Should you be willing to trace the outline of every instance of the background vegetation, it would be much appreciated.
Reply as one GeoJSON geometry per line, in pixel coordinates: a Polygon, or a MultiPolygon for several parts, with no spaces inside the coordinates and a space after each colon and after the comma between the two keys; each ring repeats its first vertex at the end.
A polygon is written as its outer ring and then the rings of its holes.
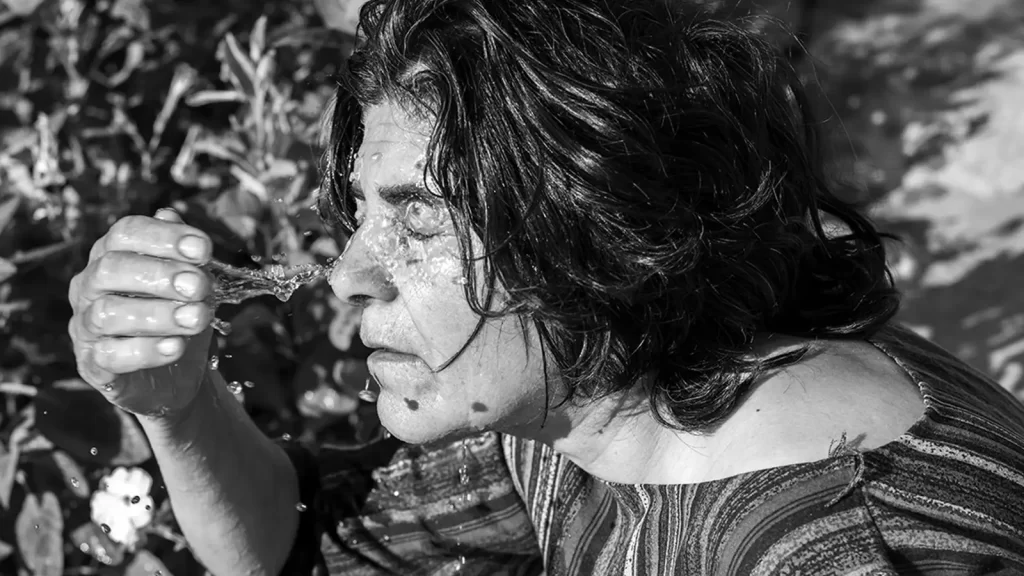
{"type": "MultiPolygon", "coordinates": [[[[216,258],[242,267],[323,262],[339,249],[324,232],[312,207],[316,180],[318,118],[332,87],[329,79],[351,49],[354,0],[297,0],[196,2],[136,0],[0,0],[0,574],[202,575],[178,533],[149,450],[133,418],[109,406],[78,379],[67,335],[67,281],[83,267],[91,243],[119,217],[172,205],[216,240],[216,258]]],[[[951,0],[706,1],[733,15],[754,14],[749,23],[780,39],[780,49],[793,48],[780,27],[796,30],[811,48],[812,59],[791,50],[821,94],[840,174],[851,180],[850,196],[865,203],[887,227],[905,235],[909,242],[894,248],[894,265],[908,293],[904,319],[1020,392],[1024,343],[1024,305],[1012,279],[1022,242],[1024,169],[1009,168],[1024,129],[1014,109],[1024,94],[1023,8],[1000,0],[976,8],[951,0]]],[[[365,442],[379,427],[372,407],[361,406],[354,396],[365,377],[365,350],[354,336],[358,318],[321,284],[302,288],[287,304],[268,297],[222,308],[219,315],[234,325],[230,336],[219,338],[219,368],[240,389],[239,398],[265,433],[344,443],[365,442]]]]}

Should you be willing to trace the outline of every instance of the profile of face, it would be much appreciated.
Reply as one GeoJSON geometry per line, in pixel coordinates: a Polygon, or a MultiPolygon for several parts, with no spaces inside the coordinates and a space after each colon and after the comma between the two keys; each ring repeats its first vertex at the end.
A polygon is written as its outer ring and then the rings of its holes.
{"type": "Polygon", "coordinates": [[[478,264],[475,271],[463,270],[456,233],[447,208],[430,182],[423,181],[430,124],[391,103],[371,107],[364,113],[364,136],[349,182],[356,200],[356,229],[330,276],[331,287],[340,299],[364,308],[360,336],[367,346],[378,349],[368,359],[369,370],[381,387],[377,405],[382,424],[395,436],[407,442],[419,443],[486,429],[511,432],[536,425],[546,407],[543,361],[538,337],[532,327],[525,334],[517,317],[488,319],[476,337],[472,337],[480,318],[471,308],[465,294],[467,273],[483,274],[478,264]],[[455,361],[445,365],[472,338],[469,346],[455,361]]]}

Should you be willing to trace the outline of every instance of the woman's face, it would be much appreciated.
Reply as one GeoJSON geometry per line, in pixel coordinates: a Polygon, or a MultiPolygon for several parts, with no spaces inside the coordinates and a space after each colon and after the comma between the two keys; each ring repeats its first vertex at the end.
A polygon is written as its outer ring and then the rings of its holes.
{"type": "Polygon", "coordinates": [[[465,297],[465,274],[459,255],[459,244],[446,207],[422,176],[430,125],[409,116],[397,105],[383,104],[365,111],[364,136],[350,181],[357,199],[356,230],[331,275],[331,286],[341,300],[364,307],[360,336],[367,346],[378,349],[369,357],[368,368],[380,385],[378,412],[384,427],[401,440],[417,443],[481,429],[518,430],[539,421],[546,406],[540,344],[532,327],[525,334],[517,317],[488,320],[463,354],[446,368],[440,369],[470,338],[479,321],[465,297]]]}

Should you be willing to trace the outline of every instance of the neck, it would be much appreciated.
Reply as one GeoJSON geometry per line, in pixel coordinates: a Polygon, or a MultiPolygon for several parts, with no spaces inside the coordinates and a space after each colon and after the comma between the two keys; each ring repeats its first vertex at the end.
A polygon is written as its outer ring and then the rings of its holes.
{"type": "Polygon", "coordinates": [[[517,430],[514,434],[541,442],[550,446],[589,474],[607,482],[626,484],[679,484],[697,481],[709,462],[709,437],[674,430],[659,423],[651,411],[649,401],[635,390],[578,405],[568,402],[550,410],[543,425],[534,425],[529,431],[517,430]]]}

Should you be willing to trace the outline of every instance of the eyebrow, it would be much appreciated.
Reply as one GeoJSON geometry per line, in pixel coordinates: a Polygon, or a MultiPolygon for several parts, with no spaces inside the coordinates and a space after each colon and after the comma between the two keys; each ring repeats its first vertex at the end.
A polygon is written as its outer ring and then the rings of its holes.
{"type": "MultiPolygon", "coordinates": [[[[419,201],[429,203],[437,203],[441,199],[426,189],[423,185],[415,183],[403,183],[393,185],[383,186],[379,188],[378,193],[383,201],[394,206],[403,206],[414,201],[419,201]]],[[[358,182],[351,182],[348,186],[353,197],[359,200],[365,200],[365,194],[358,182]]]]}

